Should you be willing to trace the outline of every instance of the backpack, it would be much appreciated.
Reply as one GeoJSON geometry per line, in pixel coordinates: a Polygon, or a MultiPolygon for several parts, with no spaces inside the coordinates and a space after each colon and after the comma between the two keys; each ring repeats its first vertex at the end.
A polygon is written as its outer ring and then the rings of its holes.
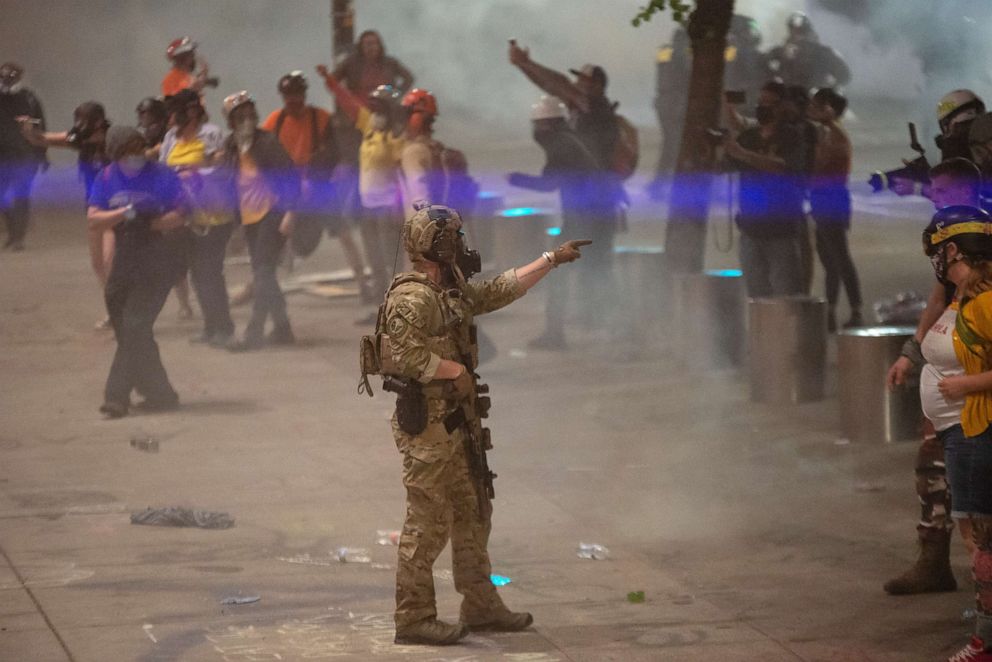
{"type": "Polygon", "coordinates": [[[627,118],[614,112],[617,129],[617,138],[609,168],[624,180],[631,177],[636,169],[639,158],[639,151],[638,130],[627,118]]]}
{"type": "MultiPolygon", "coordinates": [[[[333,170],[339,160],[338,152],[329,121],[324,134],[320,135],[317,109],[309,106],[311,131],[311,159],[307,171],[307,177],[310,181],[313,194],[310,200],[305,201],[310,208],[302,210],[297,215],[297,219],[290,237],[290,243],[294,254],[302,258],[307,257],[313,253],[319,244],[324,228],[324,216],[335,211],[323,207],[332,207],[337,197],[333,191],[328,190],[333,170]]],[[[273,133],[278,139],[285,120],[286,113],[283,109],[277,118],[273,133]]]]}

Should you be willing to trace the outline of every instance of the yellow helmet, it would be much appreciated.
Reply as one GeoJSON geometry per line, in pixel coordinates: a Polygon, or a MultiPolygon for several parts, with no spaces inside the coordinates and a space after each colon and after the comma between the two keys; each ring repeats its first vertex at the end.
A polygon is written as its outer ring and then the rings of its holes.
{"type": "Polygon", "coordinates": [[[937,106],[937,115],[939,124],[944,134],[954,124],[972,119],[985,112],[984,102],[973,91],[966,89],[959,89],[950,92],[943,96],[937,106]]]}

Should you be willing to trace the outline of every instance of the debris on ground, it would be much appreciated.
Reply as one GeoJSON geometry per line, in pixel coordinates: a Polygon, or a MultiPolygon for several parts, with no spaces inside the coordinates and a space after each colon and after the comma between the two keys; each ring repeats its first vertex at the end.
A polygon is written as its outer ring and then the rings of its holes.
{"type": "Polygon", "coordinates": [[[260,601],[260,596],[236,596],[226,598],[220,601],[220,604],[225,605],[240,605],[251,604],[260,601]]]}
{"type": "Polygon", "coordinates": [[[635,604],[645,603],[645,595],[644,591],[634,591],[627,594],[627,598],[628,602],[635,604]]]}
{"type": "Polygon", "coordinates": [[[608,558],[610,553],[607,547],[598,544],[580,542],[577,552],[578,559],[604,560],[608,558]]]}
{"type": "Polygon", "coordinates": [[[159,441],[154,437],[140,435],[142,436],[135,436],[130,439],[130,446],[135,449],[146,452],[155,453],[159,452],[159,441]]]}
{"type": "Polygon", "coordinates": [[[395,530],[377,530],[376,535],[376,544],[384,546],[397,546],[401,535],[401,531],[395,530]]]}
{"type": "Polygon", "coordinates": [[[131,514],[131,523],[141,525],[175,527],[192,527],[208,529],[226,529],[234,526],[234,519],[228,513],[199,510],[178,507],[154,508],[150,507],[143,511],[131,514]]]}
{"type": "Polygon", "coordinates": [[[368,550],[363,548],[358,548],[340,547],[335,550],[334,555],[340,563],[371,563],[371,557],[368,550]]]}

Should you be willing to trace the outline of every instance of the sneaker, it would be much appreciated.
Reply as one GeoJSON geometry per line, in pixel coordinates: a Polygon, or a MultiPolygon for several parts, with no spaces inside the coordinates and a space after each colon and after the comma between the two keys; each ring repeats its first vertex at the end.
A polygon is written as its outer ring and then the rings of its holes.
{"type": "Polygon", "coordinates": [[[128,406],[125,404],[113,401],[105,401],[99,408],[99,412],[105,415],[106,419],[119,419],[125,417],[128,412],[128,406]]]}
{"type": "Polygon", "coordinates": [[[987,652],[982,640],[976,636],[973,636],[970,643],[965,647],[949,658],[947,662],[992,662],[992,652],[987,652]]]}
{"type": "Polygon", "coordinates": [[[567,349],[567,345],[563,336],[559,334],[544,333],[528,343],[528,347],[535,349],[553,351],[563,351],[567,349]]]}
{"type": "Polygon", "coordinates": [[[238,353],[262,349],[265,345],[265,341],[263,337],[257,336],[246,336],[242,339],[233,338],[226,344],[226,349],[231,352],[238,353]]]}
{"type": "Polygon", "coordinates": [[[266,338],[268,344],[272,345],[287,346],[295,344],[296,340],[291,327],[285,326],[286,327],[275,328],[266,338]]]}
{"type": "Polygon", "coordinates": [[[418,644],[438,646],[442,646],[454,644],[465,637],[469,631],[468,627],[463,624],[452,625],[436,619],[430,618],[402,628],[397,627],[394,643],[399,644],[418,644]]]}
{"type": "Polygon", "coordinates": [[[160,399],[151,399],[147,398],[135,404],[134,408],[141,411],[149,413],[173,411],[179,409],[179,402],[178,395],[172,398],[160,399]]]}
{"type": "Polygon", "coordinates": [[[234,338],[233,332],[229,333],[222,333],[218,332],[211,336],[207,342],[209,346],[216,348],[225,348],[231,343],[234,338]]]}
{"type": "Polygon", "coordinates": [[[487,631],[500,632],[514,632],[523,630],[529,627],[533,622],[533,618],[532,614],[525,612],[516,612],[506,611],[496,615],[492,615],[481,620],[464,622],[471,632],[487,631]]]}

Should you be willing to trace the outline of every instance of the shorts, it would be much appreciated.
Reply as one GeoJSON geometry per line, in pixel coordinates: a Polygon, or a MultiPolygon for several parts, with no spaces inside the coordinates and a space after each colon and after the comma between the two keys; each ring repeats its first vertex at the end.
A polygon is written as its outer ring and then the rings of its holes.
{"type": "Polygon", "coordinates": [[[982,434],[969,438],[973,445],[971,449],[970,460],[967,470],[967,501],[966,508],[959,508],[956,504],[952,504],[955,510],[963,510],[969,515],[992,516],[992,427],[985,430],[982,434]]]}
{"type": "Polygon", "coordinates": [[[956,424],[946,429],[936,433],[943,447],[947,481],[951,496],[951,516],[955,519],[965,519],[973,509],[974,505],[970,490],[970,471],[977,442],[975,437],[966,437],[960,424],[956,424]]]}

